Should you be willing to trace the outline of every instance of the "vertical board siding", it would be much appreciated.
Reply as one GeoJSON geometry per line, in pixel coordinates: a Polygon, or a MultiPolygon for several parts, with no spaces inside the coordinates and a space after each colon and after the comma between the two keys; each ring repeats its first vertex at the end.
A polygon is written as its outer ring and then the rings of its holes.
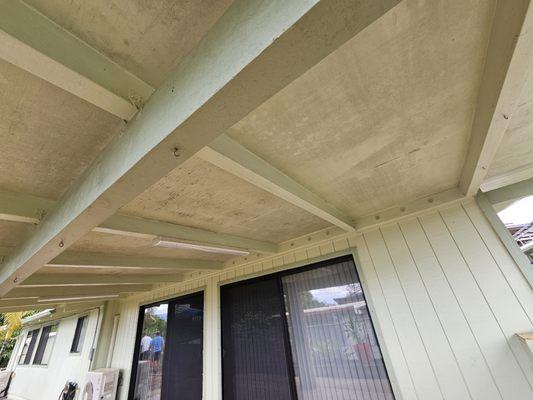
{"type": "Polygon", "coordinates": [[[451,285],[447,279],[422,227],[416,218],[399,224],[411,252],[435,310],[436,315],[441,322],[442,328],[452,350],[458,366],[463,375],[468,389],[473,399],[488,399],[493,400],[502,399],[495,385],[482,353],[454,294],[451,285]]]}
{"type": "Polygon", "coordinates": [[[197,274],[189,281],[136,296],[120,304],[121,316],[112,365],[124,370],[124,383],[120,391],[119,400],[126,400],[133,353],[139,305],[167,297],[174,297],[197,290],[205,290],[204,369],[204,400],[221,400],[221,362],[219,286],[225,282],[243,279],[306,263],[311,260],[352,248],[357,252],[356,263],[394,390],[397,399],[494,400],[502,399],[533,400],[533,362],[514,334],[533,329],[533,292],[495,233],[475,203],[466,202],[369,230],[363,234],[348,235],[311,243],[275,255],[206,275],[197,274]]]}
{"type": "Polygon", "coordinates": [[[470,395],[435,310],[422,280],[417,270],[412,255],[397,224],[382,229],[382,234],[396,270],[397,275],[410,308],[429,359],[444,399],[463,399],[470,398],[470,395]]]}
{"type": "Polygon", "coordinates": [[[415,387],[420,399],[443,399],[442,394],[416,324],[403,290],[400,284],[393,264],[388,253],[380,230],[375,230],[365,234],[364,237],[378,277],[381,283],[386,302],[391,313],[394,326],[400,340],[408,366],[411,372],[415,387]]]}

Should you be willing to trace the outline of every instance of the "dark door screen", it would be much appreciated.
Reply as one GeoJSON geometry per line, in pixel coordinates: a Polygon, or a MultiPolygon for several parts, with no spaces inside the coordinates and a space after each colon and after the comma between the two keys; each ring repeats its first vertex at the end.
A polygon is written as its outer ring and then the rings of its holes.
{"type": "Polygon", "coordinates": [[[288,400],[292,399],[289,369],[287,357],[289,350],[286,341],[284,326],[284,312],[277,279],[270,279],[256,282],[221,287],[223,359],[223,387],[224,399],[230,400],[288,400]]]}
{"type": "Polygon", "coordinates": [[[202,357],[203,329],[203,293],[200,293],[169,302],[166,347],[163,367],[162,400],[200,400],[202,396],[202,369],[203,361],[202,357]]]}

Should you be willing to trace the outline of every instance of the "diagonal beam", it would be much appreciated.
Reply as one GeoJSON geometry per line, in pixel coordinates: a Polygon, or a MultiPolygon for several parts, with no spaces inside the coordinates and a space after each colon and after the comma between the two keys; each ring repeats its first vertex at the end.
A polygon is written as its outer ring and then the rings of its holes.
{"type": "Polygon", "coordinates": [[[533,12],[530,0],[518,1],[497,1],[492,29],[474,117],[469,146],[460,181],[460,187],[463,193],[468,196],[473,195],[477,192],[487,175],[488,170],[508,127],[511,118],[517,107],[522,89],[525,83],[531,63],[531,56],[533,49],[533,12]]]}
{"type": "MultiPolygon", "coordinates": [[[[273,243],[255,240],[232,235],[219,233],[166,222],[120,214],[116,214],[92,230],[93,231],[133,237],[141,237],[152,239],[158,236],[163,236],[182,240],[193,243],[241,248],[262,253],[276,253],[278,249],[277,245],[273,243]]],[[[4,220],[38,224],[47,212],[53,208],[55,201],[40,197],[0,190],[0,220],[4,220]]]]}
{"type": "Polygon", "coordinates": [[[352,219],[299,183],[276,168],[223,133],[197,154],[199,157],[232,174],[292,204],[349,232],[355,231],[352,219]]]}
{"type": "Polygon", "coordinates": [[[236,0],[198,45],[171,74],[114,142],[102,152],[88,169],[69,189],[57,205],[50,211],[23,245],[4,262],[0,275],[0,295],[4,294],[59,254],[78,239],[113,215],[123,206],[193,155],[245,116],[397,4],[400,0],[326,0],[320,1],[298,0],[288,1],[236,0]]]}
{"type": "MultiPolygon", "coordinates": [[[[216,261],[196,259],[181,259],[143,256],[101,253],[81,252],[65,251],[44,265],[51,267],[74,267],[97,268],[118,268],[141,269],[157,269],[180,270],[219,270],[223,268],[223,263],[216,261]]],[[[8,257],[15,249],[6,247],[0,247],[0,257],[8,257]]]]}
{"type": "Polygon", "coordinates": [[[9,299],[40,298],[48,297],[51,298],[72,298],[92,296],[97,296],[114,295],[122,293],[127,293],[142,292],[151,290],[154,286],[147,284],[136,284],[134,285],[120,285],[98,286],[90,286],[78,287],[74,286],[70,287],[48,287],[32,288],[18,287],[12,290],[1,298],[4,299],[9,299]]]}
{"type": "Polygon", "coordinates": [[[162,274],[141,275],[123,274],[119,275],[99,274],[47,274],[39,273],[31,276],[17,287],[38,287],[61,286],[94,286],[99,285],[103,286],[108,285],[141,284],[174,283],[183,281],[185,277],[181,274],[162,274]]]}
{"type": "Polygon", "coordinates": [[[0,0],[0,58],[5,60],[127,121],[136,113],[137,109],[134,103],[140,104],[148,99],[154,90],[151,86],[139,79],[99,52],[20,0],[0,0]]]}

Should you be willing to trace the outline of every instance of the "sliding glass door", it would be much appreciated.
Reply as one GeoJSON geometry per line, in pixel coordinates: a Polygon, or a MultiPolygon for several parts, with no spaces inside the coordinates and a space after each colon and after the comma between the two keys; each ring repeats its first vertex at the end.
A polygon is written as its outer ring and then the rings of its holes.
{"type": "Polygon", "coordinates": [[[147,306],[141,307],[132,374],[135,379],[131,380],[129,400],[201,400],[202,394],[203,303],[203,293],[195,294],[147,306]]]}
{"type": "Polygon", "coordinates": [[[223,286],[221,290],[223,357],[223,391],[225,400],[246,400],[250,399],[271,400],[297,399],[301,400],[380,399],[388,400],[394,398],[361,285],[352,258],[348,257],[249,281],[223,286]]]}

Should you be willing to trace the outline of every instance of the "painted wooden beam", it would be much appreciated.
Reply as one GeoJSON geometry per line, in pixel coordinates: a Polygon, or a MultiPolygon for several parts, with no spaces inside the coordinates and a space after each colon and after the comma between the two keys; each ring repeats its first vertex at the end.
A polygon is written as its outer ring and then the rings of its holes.
{"type": "Polygon", "coordinates": [[[497,1],[492,29],[473,122],[469,146],[460,181],[460,187],[465,195],[473,195],[478,191],[486,176],[491,163],[497,151],[519,102],[521,93],[531,66],[531,57],[533,49],[533,12],[530,0],[521,0],[517,1],[497,1]]]}
{"type": "MultiPolygon", "coordinates": [[[[219,233],[166,222],[120,214],[116,214],[92,230],[93,231],[133,237],[141,237],[151,239],[157,236],[163,236],[200,244],[235,247],[263,253],[276,253],[278,249],[277,244],[245,238],[233,235],[219,233]]],[[[55,205],[55,201],[40,197],[0,190],[0,220],[5,220],[38,224],[46,214],[55,205]]]]}
{"type": "Polygon", "coordinates": [[[521,181],[529,179],[533,177],[533,162],[532,164],[528,164],[512,170],[508,172],[488,178],[481,184],[481,191],[486,192],[500,188],[517,183],[521,181]]]}
{"type": "Polygon", "coordinates": [[[105,285],[138,284],[174,283],[183,281],[185,277],[181,274],[152,274],[148,275],[130,274],[74,274],[65,273],[57,274],[56,273],[50,274],[39,273],[31,276],[17,287],[36,287],[59,286],[82,286],[105,285]]]}
{"type": "Polygon", "coordinates": [[[506,202],[512,200],[517,200],[524,197],[529,196],[533,196],[533,178],[525,180],[497,189],[486,192],[485,195],[488,200],[491,204],[496,204],[506,202]]]}
{"type": "Polygon", "coordinates": [[[300,208],[341,228],[346,231],[355,231],[354,224],[350,217],[349,217],[305,187],[270,164],[227,135],[223,134],[218,137],[198,153],[199,157],[236,176],[300,208]]]}
{"type": "MultiPolygon", "coordinates": [[[[129,255],[102,253],[80,252],[67,251],[62,253],[44,265],[50,267],[74,267],[99,268],[149,269],[186,270],[219,270],[223,268],[223,263],[217,261],[194,259],[183,259],[129,255]]],[[[0,247],[0,257],[7,257],[15,251],[15,247],[0,247]]]]}
{"type": "Polygon", "coordinates": [[[67,251],[59,255],[49,262],[45,264],[46,266],[57,267],[73,266],[84,267],[111,268],[159,269],[182,270],[218,270],[222,269],[222,263],[217,261],[193,259],[180,259],[131,255],[125,255],[102,253],[78,252],[67,251]]]}
{"type": "Polygon", "coordinates": [[[92,296],[98,296],[113,295],[123,293],[130,293],[148,291],[152,289],[153,285],[143,284],[135,284],[131,285],[119,285],[97,286],[90,286],[78,287],[74,286],[70,287],[50,287],[30,288],[20,287],[15,288],[8,293],[2,296],[2,299],[8,299],[39,298],[72,298],[92,296]]]}
{"type": "Polygon", "coordinates": [[[140,105],[150,97],[154,90],[151,86],[141,80],[51,20],[20,0],[0,0],[0,58],[5,60],[127,121],[137,112],[136,104],[140,105]]]}
{"type": "Polygon", "coordinates": [[[485,216],[515,262],[533,288],[533,269],[526,255],[522,252],[504,224],[500,219],[494,209],[486,194],[481,192],[476,195],[476,201],[485,216]]]}
{"type": "Polygon", "coordinates": [[[166,222],[120,214],[116,214],[105,221],[93,230],[99,232],[128,236],[152,238],[158,236],[162,236],[199,244],[214,245],[232,247],[245,249],[262,253],[274,253],[278,251],[277,244],[238,236],[220,233],[205,230],[166,222]]]}
{"type": "Polygon", "coordinates": [[[45,264],[56,257],[78,239],[116,213],[119,209],[185,161],[269,98],[286,86],[397,4],[400,0],[326,0],[320,1],[298,0],[286,1],[236,0],[213,27],[156,91],[119,137],[106,148],[49,213],[20,247],[4,261],[0,274],[0,296],[6,293],[45,264]]]}

